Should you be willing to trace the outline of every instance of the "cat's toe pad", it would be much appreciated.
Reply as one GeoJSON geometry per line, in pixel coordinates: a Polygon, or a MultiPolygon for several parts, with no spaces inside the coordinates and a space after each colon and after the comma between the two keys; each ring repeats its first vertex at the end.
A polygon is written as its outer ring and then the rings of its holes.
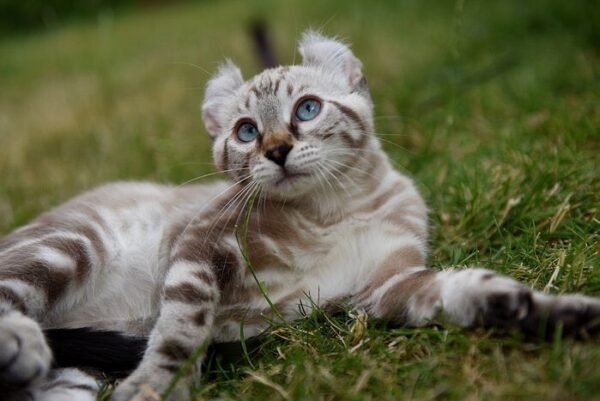
{"type": "Polygon", "coordinates": [[[45,376],[48,372],[51,362],[51,353],[39,325],[31,319],[19,313],[11,313],[0,317],[0,387],[17,388],[22,387],[35,380],[45,376]]]}

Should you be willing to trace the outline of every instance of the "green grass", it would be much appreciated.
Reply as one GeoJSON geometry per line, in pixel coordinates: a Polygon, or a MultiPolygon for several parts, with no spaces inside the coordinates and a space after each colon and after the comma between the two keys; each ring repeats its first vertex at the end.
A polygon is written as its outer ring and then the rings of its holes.
{"type": "MultiPolygon", "coordinates": [[[[202,127],[198,108],[205,80],[225,56],[236,60],[247,77],[259,71],[247,35],[248,20],[261,15],[268,21],[282,63],[294,61],[294,40],[309,25],[348,39],[364,64],[375,101],[378,131],[397,167],[415,177],[431,209],[431,266],[482,265],[514,276],[534,287],[556,293],[579,291],[600,296],[600,7],[593,1],[469,2],[426,1],[378,2],[292,2],[225,1],[195,3],[76,21],[50,31],[4,38],[0,44],[0,232],[6,232],[82,190],[110,180],[143,179],[179,183],[210,171],[210,142],[202,127]]],[[[312,315],[292,327],[275,328],[258,352],[235,365],[213,362],[196,398],[230,400],[433,400],[600,400],[600,341],[528,343],[515,336],[453,328],[390,330],[369,321],[366,332],[356,329],[356,318],[312,315]]]]}

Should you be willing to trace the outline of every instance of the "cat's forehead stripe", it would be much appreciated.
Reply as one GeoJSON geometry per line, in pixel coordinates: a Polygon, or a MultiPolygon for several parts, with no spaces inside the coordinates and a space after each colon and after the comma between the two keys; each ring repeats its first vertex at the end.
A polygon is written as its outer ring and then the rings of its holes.
{"type": "Polygon", "coordinates": [[[274,98],[283,95],[289,98],[294,97],[307,91],[310,85],[306,83],[302,83],[302,74],[296,77],[289,75],[295,71],[289,66],[285,66],[269,70],[264,71],[247,82],[246,94],[243,100],[243,106],[247,111],[251,108],[253,99],[257,102],[261,102],[270,97],[274,98]]]}
{"type": "Polygon", "coordinates": [[[329,102],[337,107],[340,111],[354,122],[360,129],[362,133],[367,132],[367,126],[361,118],[355,111],[348,107],[334,100],[330,100],[329,102]]]}
{"type": "MultiPolygon", "coordinates": [[[[268,94],[272,94],[274,95],[278,93],[282,82],[283,81],[289,78],[288,74],[290,70],[289,66],[285,66],[270,70],[267,70],[256,76],[252,79],[250,88],[247,90],[252,93],[257,97],[260,97],[268,94]]],[[[287,86],[291,85],[289,82],[287,86]]]]}

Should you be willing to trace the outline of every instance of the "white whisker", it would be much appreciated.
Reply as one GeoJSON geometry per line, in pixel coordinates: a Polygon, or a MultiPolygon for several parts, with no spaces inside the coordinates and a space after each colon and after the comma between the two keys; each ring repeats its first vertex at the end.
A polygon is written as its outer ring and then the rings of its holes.
{"type": "Polygon", "coordinates": [[[180,236],[184,235],[192,224],[200,217],[203,210],[212,205],[212,202],[216,199],[229,191],[236,186],[240,184],[245,180],[251,176],[249,175],[233,183],[218,194],[214,196],[205,204],[194,213],[194,217],[189,221],[181,232],[180,236]]]}
{"type": "Polygon", "coordinates": [[[244,170],[244,168],[238,168],[234,169],[230,169],[221,171],[218,171],[206,174],[193,178],[182,183],[177,186],[181,187],[193,182],[212,176],[225,173],[228,172],[244,170]]]}

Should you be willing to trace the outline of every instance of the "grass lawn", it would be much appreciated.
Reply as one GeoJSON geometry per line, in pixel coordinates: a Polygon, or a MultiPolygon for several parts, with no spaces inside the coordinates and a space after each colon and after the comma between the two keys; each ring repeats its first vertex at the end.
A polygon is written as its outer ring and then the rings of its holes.
{"type": "MultiPolygon", "coordinates": [[[[295,60],[295,40],[308,25],[348,39],[364,64],[375,102],[377,129],[397,167],[415,178],[431,209],[431,262],[432,267],[481,265],[511,275],[542,291],[600,293],[600,7],[596,1],[421,1],[267,2],[242,1],[202,2],[132,12],[108,13],[47,31],[0,39],[0,234],[23,224],[35,215],[81,191],[106,181],[139,179],[181,183],[212,170],[209,141],[200,121],[199,105],[206,79],[225,56],[238,61],[247,77],[259,71],[247,32],[249,21],[259,15],[267,21],[282,64],[295,60]]],[[[357,330],[356,317],[313,315],[299,322],[296,328],[275,328],[258,353],[235,365],[213,361],[196,399],[245,400],[600,400],[600,340],[530,343],[512,335],[452,328],[387,329],[370,321],[365,331],[357,330]]]]}

